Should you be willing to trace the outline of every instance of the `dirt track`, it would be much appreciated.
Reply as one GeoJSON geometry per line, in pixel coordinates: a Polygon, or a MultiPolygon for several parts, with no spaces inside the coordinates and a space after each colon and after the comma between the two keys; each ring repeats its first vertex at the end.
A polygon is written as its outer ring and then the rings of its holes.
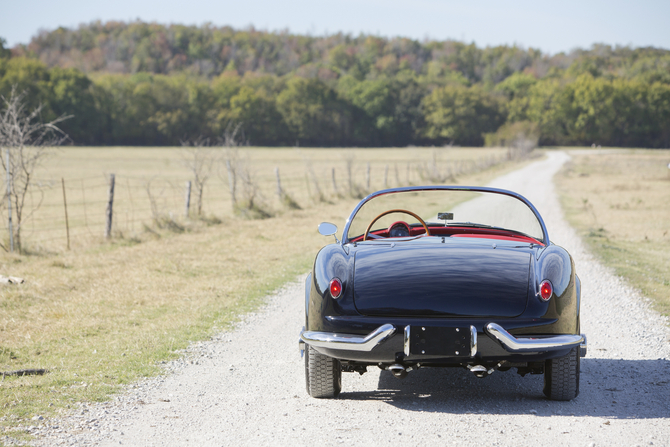
{"type": "Polygon", "coordinates": [[[306,445],[464,445],[657,445],[670,445],[670,332],[661,317],[654,313],[640,297],[587,254],[572,229],[564,221],[550,179],[568,157],[556,151],[547,159],[495,180],[490,186],[512,189],[528,197],[543,215],[552,241],[567,248],[573,256],[582,282],[582,330],[588,335],[589,353],[582,361],[581,395],[568,403],[546,401],[542,394],[542,376],[519,377],[513,370],[478,379],[464,369],[426,369],[413,372],[404,380],[396,380],[391,374],[370,368],[366,375],[343,373],[343,392],[337,400],[314,400],[305,393],[302,361],[297,347],[298,334],[303,322],[303,278],[279,291],[261,312],[251,316],[234,331],[192,346],[186,357],[170,366],[172,374],[136,385],[111,403],[83,406],[72,416],[60,421],[47,421],[37,445],[306,445]]]}

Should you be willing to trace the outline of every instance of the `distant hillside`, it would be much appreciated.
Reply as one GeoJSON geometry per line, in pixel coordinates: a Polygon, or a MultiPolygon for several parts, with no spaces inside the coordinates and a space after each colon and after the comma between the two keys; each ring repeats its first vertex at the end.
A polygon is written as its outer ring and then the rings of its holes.
{"type": "Polygon", "coordinates": [[[552,55],[513,46],[483,48],[455,41],[423,41],[366,35],[354,36],[341,34],[319,37],[210,26],[163,25],[152,23],[95,22],[73,30],[62,28],[37,35],[28,45],[15,47],[9,53],[0,39],[0,94],[7,96],[14,85],[24,92],[31,107],[42,103],[44,119],[73,114],[62,126],[76,144],[107,145],[173,145],[201,137],[216,143],[229,129],[238,128],[244,142],[255,145],[346,146],[468,145],[599,145],[650,147],[670,147],[670,50],[595,45],[590,49],[552,55]]]}
{"type": "Polygon", "coordinates": [[[51,67],[76,68],[84,72],[132,73],[145,72],[160,74],[187,72],[208,77],[215,77],[227,69],[234,69],[240,74],[256,72],[281,76],[292,73],[305,77],[317,77],[323,80],[335,79],[344,74],[350,74],[358,78],[375,77],[381,74],[393,76],[405,68],[432,78],[461,78],[469,83],[486,83],[497,84],[515,72],[524,72],[538,78],[569,69],[574,76],[587,71],[595,76],[606,75],[629,78],[651,71],[653,76],[670,83],[670,50],[650,48],[614,48],[599,44],[588,50],[574,50],[568,54],[544,55],[538,50],[504,46],[482,48],[456,41],[418,41],[400,37],[390,39],[367,35],[354,36],[342,34],[320,37],[297,35],[286,32],[266,32],[252,29],[236,30],[230,27],[169,25],[140,22],[94,22],[75,29],[60,28],[40,33],[28,45],[15,48],[14,53],[38,58],[51,67]]]}

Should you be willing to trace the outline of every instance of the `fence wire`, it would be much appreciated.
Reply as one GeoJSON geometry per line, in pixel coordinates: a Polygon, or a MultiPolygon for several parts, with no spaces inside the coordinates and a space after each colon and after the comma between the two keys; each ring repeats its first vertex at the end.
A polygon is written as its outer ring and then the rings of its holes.
{"type": "MultiPolygon", "coordinates": [[[[272,211],[278,211],[285,205],[277,194],[277,167],[280,174],[281,190],[303,208],[321,201],[350,196],[360,197],[375,190],[401,186],[421,184],[452,183],[460,176],[486,169],[509,159],[510,155],[503,151],[475,158],[457,160],[441,159],[437,150],[423,160],[385,160],[382,156],[378,161],[353,163],[343,158],[317,161],[305,160],[299,165],[282,165],[271,160],[248,167],[248,174],[256,190],[256,202],[272,211]]],[[[66,248],[68,228],[71,247],[84,247],[104,238],[109,192],[109,175],[99,175],[76,178],[46,178],[34,180],[28,192],[20,229],[22,247],[26,250],[62,251],[66,248]],[[65,210],[67,205],[67,228],[65,210]]],[[[186,172],[181,178],[168,178],[160,175],[150,176],[116,175],[113,203],[112,237],[135,237],[162,218],[182,222],[196,217],[198,204],[197,187],[186,172]],[[190,215],[186,215],[186,185],[191,180],[190,215]]],[[[211,174],[204,186],[202,197],[202,214],[206,216],[226,217],[234,215],[229,180],[223,168],[211,174]]],[[[5,192],[0,207],[3,224],[0,228],[0,242],[6,250],[9,246],[7,197],[5,192]]],[[[242,181],[238,178],[237,193],[240,197],[244,194],[242,181]]],[[[13,210],[15,235],[17,226],[16,211],[13,210]]]]}

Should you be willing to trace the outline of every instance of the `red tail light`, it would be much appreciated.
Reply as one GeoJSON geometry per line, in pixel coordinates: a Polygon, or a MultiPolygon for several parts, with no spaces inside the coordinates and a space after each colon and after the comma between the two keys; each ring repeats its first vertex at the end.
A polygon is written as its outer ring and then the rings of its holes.
{"type": "Polygon", "coordinates": [[[544,280],[540,285],[540,296],[543,301],[548,301],[551,297],[553,293],[553,287],[550,281],[546,280],[544,280]]]}
{"type": "Polygon", "coordinates": [[[330,282],[329,289],[330,289],[330,293],[333,298],[337,298],[341,295],[342,291],[342,285],[341,281],[337,278],[333,278],[330,282]]]}

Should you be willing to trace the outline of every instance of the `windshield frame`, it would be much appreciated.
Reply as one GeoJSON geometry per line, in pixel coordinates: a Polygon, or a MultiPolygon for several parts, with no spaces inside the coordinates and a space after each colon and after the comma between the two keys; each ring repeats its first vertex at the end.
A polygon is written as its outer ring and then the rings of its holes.
{"type": "Polygon", "coordinates": [[[499,194],[509,196],[522,202],[531,209],[538,221],[542,229],[543,237],[540,241],[546,246],[550,246],[550,241],[544,221],[539,213],[532,203],[523,196],[517,193],[503,189],[487,187],[461,186],[445,186],[437,185],[435,186],[417,186],[394,188],[377,191],[367,196],[359,202],[350,215],[345,224],[343,234],[342,245],[350,243],[351,241],[348,236],[349,228],[357,213],[366,203],[375,198],[384,195],[402,192],[423,191],[437,191],[441,190],[448,191],[459,191],[489,193],[499,194]]]}

